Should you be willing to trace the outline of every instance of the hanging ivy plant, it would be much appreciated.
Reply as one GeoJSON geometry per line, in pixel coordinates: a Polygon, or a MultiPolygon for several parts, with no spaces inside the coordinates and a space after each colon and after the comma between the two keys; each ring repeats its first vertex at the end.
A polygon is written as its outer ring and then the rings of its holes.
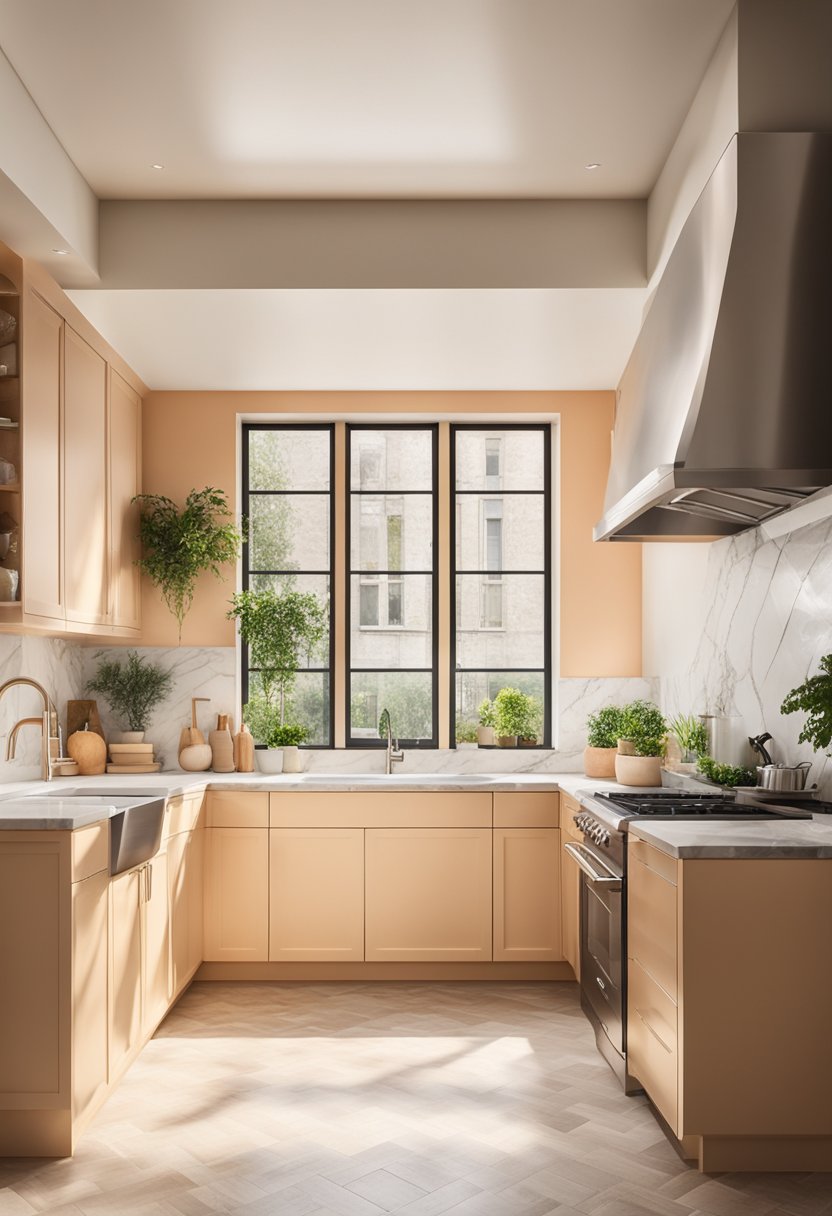
{"type": "Polygon", "coordinates": [[[243,535],[235,526],[225,492],[211,487],[189,492],[182,510],[173,500],[161,495],[139,495],[133,500],[139,503],[140,519],[139,536],[144,552],[136,564],[160,590],[163,600],[177,622],[180,643],[184,619],[191,608],[197,579],[204,572],[212,572],[218,579],[223,577],[222,566],[237,559],[243,535]]]}

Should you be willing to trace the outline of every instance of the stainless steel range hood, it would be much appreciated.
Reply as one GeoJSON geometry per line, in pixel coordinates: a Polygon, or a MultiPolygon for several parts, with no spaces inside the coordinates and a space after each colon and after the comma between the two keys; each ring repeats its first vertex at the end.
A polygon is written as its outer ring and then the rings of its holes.
{"type": "Polygon", "coordinates": [[[595,540],[664,540],[727,535],[747,529],[797,504],[832,482],[832,134],[739,134],[732,140],[687,220],[669,260],[619,386],[612,459],[604,516],[595,529],[595,540]]]}

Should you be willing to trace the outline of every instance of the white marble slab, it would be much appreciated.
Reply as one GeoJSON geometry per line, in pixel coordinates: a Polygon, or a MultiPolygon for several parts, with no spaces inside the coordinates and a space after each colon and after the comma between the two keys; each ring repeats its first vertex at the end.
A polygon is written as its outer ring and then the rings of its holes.
{"type": "Polygon", "coordinates": [[[707,823],[686,821],[632,822],[629,828],[629,835],[646,841],[672,857],[686,859],[706,858],[715,859],[788,859],[811,858],[832,859],[832,825],[814,820],[786,820],[776,822],[768,821],[707,823]]]}

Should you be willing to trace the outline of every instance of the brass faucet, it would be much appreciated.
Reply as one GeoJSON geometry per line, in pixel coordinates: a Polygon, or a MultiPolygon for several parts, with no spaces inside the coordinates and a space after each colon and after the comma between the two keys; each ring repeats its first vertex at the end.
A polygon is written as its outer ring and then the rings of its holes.
{"type": "Polygon", "coordinates": [[[393,740],[392,726],[390,714],[387,708],[381,710],[379,721],[379,733],[383,738],[383,732],[386,732],[386,766],[385,771],[387,775],[392,775],[392,764],[397,763],[403,763],[405,758],[403,750],[399,748],[398,739],[393,740]]]}
{"type": "Polygon", "coordinates": [[[49,782],[52,778],[51,763],[54,743],[60,753],[60,743],[57,711],[55,706],[45,689],[36,681],[27,677],[16,677],[7,681],[0,686],[0,701],[7,691],[14,687],[31,687],[42,697],[44,707],[42,717],[30,717],[19,720],[12,728],[7,739],[6,760],[12,759],[15,755],[17,736],[21,727],[29,724],[41,726],[42,734],[41,759],[41,778],[49,782]]]}

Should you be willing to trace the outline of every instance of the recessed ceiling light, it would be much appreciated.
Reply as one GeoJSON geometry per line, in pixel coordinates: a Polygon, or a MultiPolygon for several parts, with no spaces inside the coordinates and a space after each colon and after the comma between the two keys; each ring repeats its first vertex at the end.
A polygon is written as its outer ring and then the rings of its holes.
{"type": "Polygon", "coordinates": [[[53,248],[52,251],[54,253],[61,256],[66,256],[69,254],[69,250],[64,248],[53,248]]]}
{"type": "Polygon", "coordinates": [[[591,162],[584,165],[586,170],[595,170],[601,167],[601,162],[591,162]]]}
{"type": "Polygon", "coordinates": [[[164,165],[160,163],[151,163],[151,168],[155,170],[164,170],[164,165]]]}

